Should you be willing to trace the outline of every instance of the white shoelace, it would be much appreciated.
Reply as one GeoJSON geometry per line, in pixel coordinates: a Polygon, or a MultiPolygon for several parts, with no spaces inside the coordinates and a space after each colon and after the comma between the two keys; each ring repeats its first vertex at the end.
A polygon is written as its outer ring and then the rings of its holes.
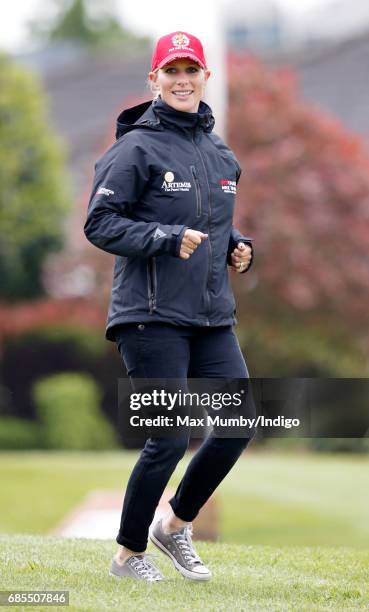
{"type": "Polygon", "coordinates": [[[137,556],[134,557],[134,561],[131,562],[132,567],[137,571],[137,573],[150,581],[156,580],[162,578],[158,569],[147,557],[154,556],[147,554],[143,557],[137,556]]]}
{"type": "Polygon", "coordinates": [[[192,536],[193,534],[192,523],[184,528],[183,533],[173,534],[173,538],[178,542],[179,548],[183,550],[183,555],[186,561],[191,565],[197,564],[198,563],[203,564],[200,558],[195,551],[193,547],[192,540],[192,536]]]}

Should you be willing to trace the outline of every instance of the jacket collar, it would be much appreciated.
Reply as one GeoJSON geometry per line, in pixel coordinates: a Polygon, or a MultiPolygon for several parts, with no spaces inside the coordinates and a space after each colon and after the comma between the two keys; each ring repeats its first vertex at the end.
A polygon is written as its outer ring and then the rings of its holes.
{"type": "Polygon", "coordinates": [[[152,107],[154,112],[159,119],[161,123],[170,127],[175,127],[186,131],[195,129],[197,126],[207,132],[211,132],[214,126],[215,122],[211,109],[205,102],[200,101],[198,112],[194,113],[179,111],[166,103],[159,97],[153,101],[152,107]]]}
{"type": "Polygon", "coordinates": [[[142,126],[160,130],[166,127],[187,131],[192,131],[199,128],[206,132],[211,132],[214,126],[215,122],[211,109],[205,102],[200,101],[199,108],[197,113],[190,113],[179,111],[167,104],[159,97],[152,101],[143,103],[125,110],[120,114],[117,120],[116,137],[118,139],[124,134],[131,130],[142,126]]]}

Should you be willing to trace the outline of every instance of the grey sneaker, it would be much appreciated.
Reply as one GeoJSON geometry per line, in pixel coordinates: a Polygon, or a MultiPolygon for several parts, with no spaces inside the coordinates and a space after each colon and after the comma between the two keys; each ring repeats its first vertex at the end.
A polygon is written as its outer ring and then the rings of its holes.
{"type": "Polygon", "coordinates": [[[164,533],[162,527],[162,522],[160,519],[155,525],[149,534],[150,540],[163,552],[170,557],[178,571],[184,576],[190,579],[197,580],[209,580],[211,577],[211,572],[207,569],[194,549],[192,542],[192,525],[185,526],[179,531],[169,534],[164,533]]]}
{"type": "Polygon", "coordinates": [[[123,565],[119,565],[113,558],[109,573],[110,576],[126,577],[143,580],[150,582],[164,580],[164,578],[160,571],[148,557],[150,556],[146,554],[144,555],[135,555],[131,556],[125,561],[123,565]]]}

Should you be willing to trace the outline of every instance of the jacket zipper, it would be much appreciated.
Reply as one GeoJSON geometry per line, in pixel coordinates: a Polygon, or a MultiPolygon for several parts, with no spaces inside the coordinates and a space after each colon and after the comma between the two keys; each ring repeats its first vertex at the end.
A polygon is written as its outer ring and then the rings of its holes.
{"type": "MultiPolygon", "coordinates": [[[[206,168],[201,152],[199,148],[196,144],[193,135],[192,137],[192,142],[195,149],[198,153],[202,163],[207,182],[209,198],[208,201],[209,206],[208,217],[208,237],[207,242],[209,250],[209,261],[208,272],[206,293],[208,305],[208,315],[210,312],[210,307],[211,305],[209,289],[211,271],[212,269],[212,251],[210,237],[210,224],[211,214],[210,191],[210,187],[206,170],[206,168]]],[[[210,323],[208,317],[205,324],[209,327],[210,323]]]]}
{"type": "Polygon", "coordinates": [[[147,263],[147,282],[148,290],[149,308],[150,314],[153,314],[153,311],[156,310],[157,286],[156,263],[156,257],[150,257],[147,263]]]}
{"type": "Polygon", "coordinates": [[[195,185],[196,196],[197,208],[197,217],[201,217],[201,193],[200,186],[196,172],[195,166],[190,166],[191,171],[194,179],[195,185]]]}

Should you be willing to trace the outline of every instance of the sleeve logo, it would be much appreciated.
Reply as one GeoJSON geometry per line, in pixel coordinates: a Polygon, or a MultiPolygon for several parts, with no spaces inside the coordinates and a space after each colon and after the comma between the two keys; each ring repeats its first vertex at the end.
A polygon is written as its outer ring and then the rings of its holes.
{"type": "Polygon", "coordinates": [[[236,189],[237,191],[236,185],[236,181],[229,180],[225,179],[221,179],[219,182],[222,188],[223,192],[232,194],[236,194],[236,189]]]}
{"type": "Polygon", "coordinates": [[[154,234],[153,239],[154,241],[158,239],[166,236],[167,234],[161,230],[159,229],[161,228],[157,227],[154,234]]]}
{"type": "Polygon", "coordinates": [[[114,191],[106,188],[104,187],[99,187],[99,189],[97,191],[97,195],[107,195],[107,196],[115,194],[114,193],[114,191]]]}

